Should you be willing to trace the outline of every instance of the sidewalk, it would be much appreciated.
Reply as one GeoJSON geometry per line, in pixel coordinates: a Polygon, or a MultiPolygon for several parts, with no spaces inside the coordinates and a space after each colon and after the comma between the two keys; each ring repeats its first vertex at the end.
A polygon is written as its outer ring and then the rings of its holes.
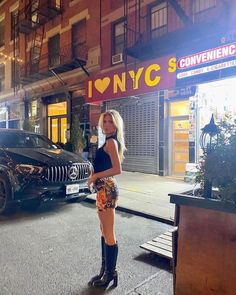
{"type": "MultiPolygon", "coordinates": [[[[146,217],[161,221],[169,224],[173,224],[174,216],[174,204],[169,203],[168,193],[192,189],[194,186],[187,183],[180,179],[176,179],[169,177],[164,177],[156,175],[136,172],[124,172],[116,177],[118,183],[120,194],[117,210],[119,210],[146,217]]],[[[95,193],[87,197],[88,201],[94,202],[96,198],[95,193]]]]}

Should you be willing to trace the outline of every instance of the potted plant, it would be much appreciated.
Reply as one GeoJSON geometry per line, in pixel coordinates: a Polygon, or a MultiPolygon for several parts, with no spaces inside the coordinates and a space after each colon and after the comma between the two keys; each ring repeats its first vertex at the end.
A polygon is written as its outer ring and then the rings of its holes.
{"type": "Polygon", "coordinates": [[[85,146],[85,139],[83,135],[83,132],[80,126],[80,123],[79,116],[78,116],[74,114],[72,118],[71,130],[70,137],[69,141],[65,144],[65,149],[67,150],[78,154],[81,155],[85,146]]]}
{"type": "Polygon", "coordinates": [[[25,118],[23,122],[22,129],[26,131],[29,131],[34,132],[34,128],[35,129],[31,122],[28,118],[25,118]]]}
{"type": "MultiPolygon", "coordinates": [[[[192,294],[203,295],[231,295],[235,294],[236,287],[235,272],[236,250],[236,130],[235,125],[223,122],[218,126],[219,133],[208,133],[210,140],[206,141],[202,146],[205,150],[202,160],[199,166],[199,173],[196,179],[199,187],[191,192],[177,193],[170,194],[170,202],[176,204],[176,211],[175,220],[178,227],[178,232],[176,239],[174,275],[174,287],[176,295],[188,295],[192,294]]],[[[203,129],[203,139],[206,125],[203,129]]]]}

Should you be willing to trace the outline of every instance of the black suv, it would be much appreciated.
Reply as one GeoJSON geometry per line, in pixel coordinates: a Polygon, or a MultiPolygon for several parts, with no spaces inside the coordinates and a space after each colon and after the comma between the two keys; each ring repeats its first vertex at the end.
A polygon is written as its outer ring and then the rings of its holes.
{"type": "Polygon", "coordinates": [[[6,211],[12,202],[21,202],[27,206],[37,208],[42,201],[53,200],[69,200],[83,198],[90,193],[87,184],[88,178],[91,172],[91,164],[76,154],[63,150],[44,136],[30,132],[13,129],[0,129],[0,213],[6,211]]]}

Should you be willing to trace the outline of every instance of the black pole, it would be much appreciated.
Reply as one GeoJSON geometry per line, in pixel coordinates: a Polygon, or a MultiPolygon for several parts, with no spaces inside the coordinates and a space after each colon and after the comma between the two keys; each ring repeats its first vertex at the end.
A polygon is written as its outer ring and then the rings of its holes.
{"type": "Polygon", "coordinates": [[[211,198],[212,194],[212,182],[208,180],[205,179],[204,182],[204,197],[207,198],[211,198]]]}

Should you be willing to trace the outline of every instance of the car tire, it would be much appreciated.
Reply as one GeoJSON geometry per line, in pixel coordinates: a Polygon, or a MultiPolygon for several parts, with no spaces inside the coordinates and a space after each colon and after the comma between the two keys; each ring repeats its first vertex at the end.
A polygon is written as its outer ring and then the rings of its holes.
{"type": "Polygon", "coordinates": [[[37,199],[33,199],[31,200],[27,200],[23,201],[22,205],[21,206],[24,210],[29,211],[35,211],[39,208],[41,204],[41,200],[37,199]]]}
{"type": "Polygon", "coordinates": [[[10,207],[9,205],[10,191],[10,187],[8,179],[4,176],[5,175],[0,174],[0,214],[2,214],[7,213],[10,207]]]}

